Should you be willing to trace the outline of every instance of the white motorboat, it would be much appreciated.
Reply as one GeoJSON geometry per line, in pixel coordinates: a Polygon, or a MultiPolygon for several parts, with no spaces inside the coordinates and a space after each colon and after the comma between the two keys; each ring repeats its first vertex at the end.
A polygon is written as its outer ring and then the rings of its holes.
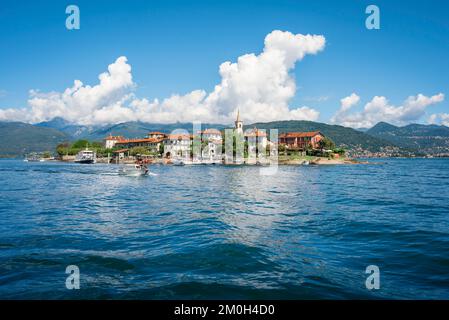
{"type": "Polygon", "coordinates": [[[79,152],[78,153],[76,156],[75,161],[76,163],[87,164],[91,164],[96,163],[96,152],[88,149],[88,147],[86,147],[86,149],[79,152]]]}
{"type": "Polygon", "coordinates": [[[136,164],[134,165],[130,165],[124,166],[119,169],[119,173],[120,175],[133,176],[144,176],[149,174],[149,170],[147,166],[146,165],[136,164]]]}

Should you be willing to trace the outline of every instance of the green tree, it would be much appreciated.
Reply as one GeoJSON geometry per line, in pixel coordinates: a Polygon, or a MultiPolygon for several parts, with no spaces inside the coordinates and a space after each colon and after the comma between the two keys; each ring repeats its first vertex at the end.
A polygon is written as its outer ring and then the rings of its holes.
{"type": "Polygon", "coordinates": [[[61,156],[65,155],[69,153],[70,144],[66,142],[64,143],[58,144],[56,148],[56,151],[59,156],[61,156]]]}
{"type": "Polygon", "coordinates": [[[45,158],[51,158],[52,156],[51,152],[47,151],[45,151],[44,153],[43,151],[42,157],[45,158]]]}
{"type": "Polygon", "coordinates": [[[162,143],[159,144],[159,148],[158,152],[160,156],[163,156],[164,152],[164,144],[162,143]]]}
{"type": "Polygon", "coordinates": [[[132,156],[141,155],[149,155],[150,153],[148,149],[144,147],[134,147],[130,149],[130,153],[132,156]]]}
{"type": "Polygon", "coordinates": [[[80,139],[82,140],[78,140],[74,142],[71,146],[72,149],[81,149],[85,148],[89,145],[89,141],[88,140],[80,139]]]}
{"type": "Polygon", "coordinates": [[[326,149],[331,150],[335,149],[335,144],[330,138],[326,137],[325,137],[321,140],[320,140],[318,145],[319,145],[320,150],[322,150],[326,149]]]}

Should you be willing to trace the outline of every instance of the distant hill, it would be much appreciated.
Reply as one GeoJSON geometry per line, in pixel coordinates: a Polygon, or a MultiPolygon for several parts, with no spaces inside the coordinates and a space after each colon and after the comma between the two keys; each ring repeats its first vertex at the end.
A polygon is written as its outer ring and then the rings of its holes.
{"type": "Polygon", "coordinates": [[[65,133],[70,136],[74,138],[80,139],[86,137],[96,130],[102,127],[100,126],[85,126],[81,125],[73,124],[59,117],[57,117],[49,121],[39,123],[34,126],[36,126],[56,129],[65,133]]]}
{"type": "Polygon", "coordinates": [[[70,136],[58,130],[51,128],[40,127],[19,122],[0,122],[0,134],[2,143],[0,143],[0,157],[13,157],[22,156],[25,154],[32,152],[54,151],[57,144],[70,139],[70,136]]]}
{"type": "Polygon", "coordinates": [[[449,153],[449,127],[436,125],[411,124],[403,127],[398,127],[384,122],[380,122],[366,132],[368,135],[388,141],[404,149],[408,149],[427,154],[449,153]]]}
{"type": "Polygon", "coordinates": [[[290,121],[280,121],[265,123],[255,123],[246,127],[253,127],[255,126],[260,129],[279,129],[279,134],[283,132],[304,131],[319,131],[334,141],[337,146],[349,149],[361,149],[373,152],[378,152],[382,150],[382,148],[395,147],[395,144],[376,137],[371,136],[363,132],[350,128],[337,125],[332,125],[309,121],[290,121]]]}

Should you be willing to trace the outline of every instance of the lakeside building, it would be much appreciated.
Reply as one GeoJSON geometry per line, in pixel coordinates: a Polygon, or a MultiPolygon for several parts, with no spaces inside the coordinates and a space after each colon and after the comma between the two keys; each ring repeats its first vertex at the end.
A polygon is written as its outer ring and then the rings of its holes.
{"type": "Polygon", "coordinates": [[[114,148],[117,142],[124,140],[125,140],[125,138],[121,136],[115,136],[109,135],[108,137],[104,138],[105,142],[105,148],[110,149],[114,148]]]}
{"type": "Polygon", "coordinates": [[[279,143],[285,145],[289,149],[298,149],[305,150],[309,147],[313,149],[319,149],[319,142],[324,139],[324,135],[318,131],[313,132],[293,132],[283,133],[279,135],[279,143]]]}
{"type": "Polygon", "coordinates": [[[222,134],[219,130],[215,129],[205,129],[207,130],[197,132],[200,136],[202,142],[201,155],[201,159],[194,159],[194,161],[198,161],[219,162],[222,160],[222,149],[223,141],[222,134]]]}
{"type": "Polygon", "coordinates": [[[111,135],[105,138],[105,147],[109,149],[116,147],[119,147],[125,149],[129,149],[135,147],[143,147],[147,148],[152,152],[158,152],[160,147],[164,140],[167,135],[161,132],[149,132],[146,138],[125,139],[124,137],[120,136],[113,136],[111,135]]]}
{"type": "Polygon", "coordinates": [[[113,153],[113,159],[117,159],[115,160],[119,161],[123,159],[128,156],[129,158],[129,149],[126,148],[124,149],[115,150],[113,153]]]}
{"type": "Polygon", "coordinates": [[[164,148],[164,156],[167,158],[190,158],[190,153],[192,141],[192,135],[184,133],[180,134],[171,134],[167,135],[163,140],[164,148]]]}
{"type": "Polygon", "coordinates": [[[160,147],[163,142],[163,138],[138,138],[136,139],[127,139],[121,140],[115,143],[115,146],[118,147],[125,148],[129,149],[135,147],[144,147],[149,149],[149,151],[154,152],[158,152],[160,147]]]}
{"type": "MultiPolygon", "coordinates": [[[[247,129],[244,134],[245,140],[248,144],[248,152],[250,152],[255,153],[258,148],[261,149],[266,150],[268,143],[267,135],[265,130],[260,130],[255,127],[252,129],[247,129]]],[[[260,153],[263,150],[259,150],[260,153]]]]}
{"type": "Polygon", "coordinates": [[[215,141],[222,141],[222,135],[220,131],[216,129],[207,129],[203,131],[199,131],[198,133],[201,137],[202,141],[214,140],[215,141]]]}
{"type": "Polygon", "coordinates": [[[206,146],[203,147],[201,151],[201,159],[202,161],[215,162],[221,162],[222,158],[222,143],[221,141],[219,142],[215,140],[209,140],[206,146]]]}
{"type": "Polygon", "coordinates": [[[167,134],[161,132],[155,131],[151,132],[148,133],[148,138],[159,139],[163,139],[167,137],[167,134]]]}

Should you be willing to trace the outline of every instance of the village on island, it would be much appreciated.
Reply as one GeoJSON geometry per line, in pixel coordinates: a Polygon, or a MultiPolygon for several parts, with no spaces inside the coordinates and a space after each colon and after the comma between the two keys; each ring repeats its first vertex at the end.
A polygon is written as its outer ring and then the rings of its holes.
{"type": "MultiPolygon", "coordinates": [[[[261,165],[282,164],[302,165],[355,163],[355,161],[345,157],[345,150],[335,147],[334,143],[319,131],[307,132],[293,132],[279,133],[275,130],[262,130],[255,127],[244,130],[243,122],[238,111],[233,127],[222,131],[208,127],[203,130],[194,126],[191,134],[186,130],[176,130],[170,133],[154,131],[148,133],[146,137],[134,138],[128,138],[110,133],[101,143],[79,140],[73,143],[62,143],[57,146],[56,150],[58,157],[54,159],[68,162],[89,163],[132,164],[138,169],[146,172],[148,164],[194,165],[192,164],[261,165]]],[[[25,161],[44,161],[42,157],[28,157],[25,161]]]]}

